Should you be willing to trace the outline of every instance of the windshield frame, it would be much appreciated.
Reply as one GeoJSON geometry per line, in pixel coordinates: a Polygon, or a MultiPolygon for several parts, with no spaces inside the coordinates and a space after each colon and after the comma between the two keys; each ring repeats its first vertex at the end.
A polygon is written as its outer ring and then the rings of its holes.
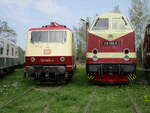
{"type": "Polygon", "coordinates": [[[91,31],[105,31],[109,30],[118,31],[128,31],[133,30],[133,27],[128,19],[129,18],[127,18],[124,16],[119,16],[115,17],[96,17],[93,22],[90,29],[88,30],[91,31]],[[108,23],[108,29],[104,30],[94,30],[93,28],[97,20],[97,19],[101,18],[99,19],[104,18],[108,18],[109,23],[108,21],[109,25],[108,23]],[[122,18],[120,19],[124,18],[124,20],[122,21],[126,22],[127,26],[127,29],[112,29],[112,19],[115,18],[122,18]]]}
{"type": "Polygon", "coordinates": [[[105,30],[109,30],[110,22],[109,23],[109,18],[99,18],[99,17],[95,19],[91,28],[91,30],[97,31],[98,30],[102,31],[105,30]],[[103,29],[95,29],[95,24],[99,23],[97,22],[101,20],[100,19],[104,19],[102,20],[107,19],[108,21],[107,26],[109,27],[105,29],[104,30],[104,26],[103,29]]]}

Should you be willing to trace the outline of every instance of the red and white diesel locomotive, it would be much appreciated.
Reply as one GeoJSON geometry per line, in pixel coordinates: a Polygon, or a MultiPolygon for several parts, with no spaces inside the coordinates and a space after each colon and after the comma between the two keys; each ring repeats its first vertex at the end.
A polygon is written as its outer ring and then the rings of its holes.
{"type": "Polygon", "coordinates": [[[31,28],[28,32],[28,36],[26,44],[25,59],[25,70],[26,68],[25,76],[29,76],[32,77],[39,82],[48,83],[65,83],[70,80],[73,74],[74,68],[74,64],[73,45],[73,34],[70,29],[63,25],[60,25],[55,22],[51,22],[51,24],[49,25],[44,26],[40,28],[31,28]]]}
{"type": "Polygon", "coordinates": [[[106,14],[100,15],[96,16],[96,17],[93,23],[88,31],[87,46],[87,51],[86,68],[87,74],[92,77],[93,75],[92,80],[104,83],[126,83],[130,80],[128,80],[128,75],[130,74],[134,74],[136,70],[136,60],[135,43],[134,32],[127,18],[121,14],[117,13],[108,13],[106,14]]]}

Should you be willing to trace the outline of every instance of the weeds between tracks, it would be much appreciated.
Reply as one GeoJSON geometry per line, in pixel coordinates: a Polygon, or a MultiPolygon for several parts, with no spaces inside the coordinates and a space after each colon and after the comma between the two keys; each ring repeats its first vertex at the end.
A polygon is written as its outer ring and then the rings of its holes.
{"type": "Polygon", "coordinates": [[[0,110],[1,109],[7,106],[11,103],[16,101],[23,96],[24,96],[33,90],[33,88],[30,88],[28,89],[18,96],[16,96],[11,99],[6,103],[0,106],[0,110]]]}

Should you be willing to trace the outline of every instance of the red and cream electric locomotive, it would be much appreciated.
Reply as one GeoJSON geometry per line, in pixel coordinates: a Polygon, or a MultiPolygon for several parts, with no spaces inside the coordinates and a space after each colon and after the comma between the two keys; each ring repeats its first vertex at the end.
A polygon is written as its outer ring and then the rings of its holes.
{"type": "Polygon", "coordinates": [[[128,80],[128,75],[130,74],[134,74],[136,70],[136,59],[135,44],[134,31],[131,26],[128,20],[124,15],[117,13],[108,13],[106,14],[100,15],[96,16],[96,17],[93,23],[88,31],[87,46],[86,70],[88,75],[94,77],[88,77],[93,79],[92,80],[104,83],[126,83],[130,80],[128,80]]]}
{"type": "Polygon", "coordinates": [[[42,82],[47,83],[45,82],[54,83],[63,83],[68,81],[71,79],[74,69],[73,44],[73,34],[70,29],[63,25],[60,25],[55,22],[51,22],[51,24],[49,25],[44,26],[40,28],[31,28],[28,32],[28,36],[26,44],[25,59],[25,67],[26,69],[25,76],[33,77],[36,80],[41,83],[42,82]]]}

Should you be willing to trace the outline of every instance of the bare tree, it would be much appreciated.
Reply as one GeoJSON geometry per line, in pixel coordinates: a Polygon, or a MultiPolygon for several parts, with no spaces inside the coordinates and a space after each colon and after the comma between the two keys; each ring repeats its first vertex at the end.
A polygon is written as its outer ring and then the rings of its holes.
{"type": "MultiPolygon", "coordinates": [[[[87,24],[83,22],[80,22],[80,24],[78,28],[76,27],[74,27],[75,40],[77,47],[77,54],[76,57],[77,55],[77,60],[81,61],[85,60],[86,56],[86,45],[87,31],[88,27],[87,24]]],[[[86,19],[86,22],[88,22],[90,25],[91,20],[88,16],[86,19]]]]}
{"type": "Polygon", "coordinates": [[[141,60],[142,62],[142,52],[143,48],[142,44],[143,46],[144,31],[147,24],[148,23],[150,22],[150,15],[148,14],[149,10],[148,5],[148,0],[132,0],[132,5],[130,9],[129,8],[130,19],[133,26],[135,30],[136,45],[137,49],[138,57],[138,61],[142,63],[141,60]]]}
{"type": "Polygon", "coordinates": [[[16,37],[17,35],[15,31],[9,27],[7,22],[5,21],[1,21],[0,19],[0,36],[4,38],[6,38],[15,43],[16,43],[16,39],[17,41],[16,37]]]}

